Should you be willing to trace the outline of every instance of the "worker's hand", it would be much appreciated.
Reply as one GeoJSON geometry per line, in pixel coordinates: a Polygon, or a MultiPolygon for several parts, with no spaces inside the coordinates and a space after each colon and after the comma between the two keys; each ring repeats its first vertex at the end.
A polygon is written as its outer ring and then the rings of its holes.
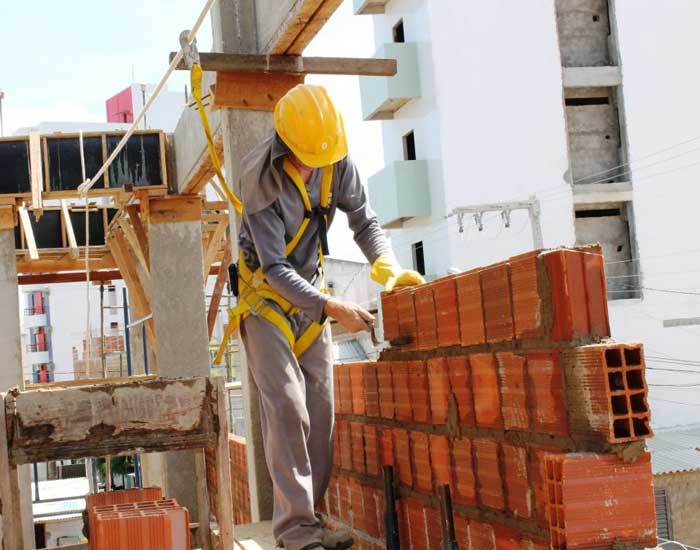
{"type": "Polygon", "coordinates": [[[324,309],[324,313],[329,317],[334,319],[350,332],[357,332],[371,329],[374,318],[368,311],[356,304],[331,298],[326,303],[324,309]]]}

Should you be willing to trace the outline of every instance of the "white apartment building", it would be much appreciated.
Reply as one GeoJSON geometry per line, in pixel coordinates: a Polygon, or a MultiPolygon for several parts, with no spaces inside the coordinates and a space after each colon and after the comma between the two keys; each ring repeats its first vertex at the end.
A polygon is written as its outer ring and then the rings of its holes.
{"type": "Polygon", "coordinates": [[[541,228],[545,247],[601,242],[605,254],[613,336],[622,341],[641,341],[645,344],[654,424],[659,427],[700,421],[700,294],[700,217],[696,214],[700,196],[700,103],[697,99],[700,76],[692,69],[700,42],[695,23],[700,16],[700,4],[692,0],[673,0],[662,4],[643,0],[354,0],[355,14],[373,17],[378,56],[398,59],[398,76],[386,79],[360,79],[364,120],[382,120],[386,166],[368,179],[370,197],[384,227],[389,228],[399,260],[434,277],[494,262],[534,247],[527,211],[513,211],[507,228],[501,212],[485,213],[480,221],[465,217],[461,230],[457,217],[448,217],[454,208],[538,198],[541,209],[541,228]]]}

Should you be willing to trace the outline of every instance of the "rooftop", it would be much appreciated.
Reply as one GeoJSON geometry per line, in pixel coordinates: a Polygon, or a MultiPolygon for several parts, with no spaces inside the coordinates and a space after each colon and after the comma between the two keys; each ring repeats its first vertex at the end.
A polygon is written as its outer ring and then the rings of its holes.
{"type": "Polygon", "coordinates": [[[696,471],[700,471],[700,425],[686,427],[656,432],[654,437],[647,442],[652,455],[652,470],[654,475],[663,474],[696,471]]]}

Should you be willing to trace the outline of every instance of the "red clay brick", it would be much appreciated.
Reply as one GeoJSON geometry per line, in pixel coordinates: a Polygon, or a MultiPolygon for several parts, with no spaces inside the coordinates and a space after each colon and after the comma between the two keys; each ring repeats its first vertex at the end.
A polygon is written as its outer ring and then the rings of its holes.
{"type": "Polygon", "coordinates": [[[516,340],[535,339],[542,338],[545,334],[543,303],[539,288],[538,277],[538,256],[541,251],[534,251],[509,259],[511,279],[515,336],[516,340]]]}
{"type": "Polygon", "coordinates": [[[437,323],[436,316],[435,303],[433,293],[433,289],[431,284],[425,284],[415,288],[415,299],[416,321],[418,340],[417,349],[424,350],[431,350],[437,348],[438,344],[437,323]]]}
{"type": "Polygon", "coordinates": [[[432,473],[435,484],[439,487],[446,484],[450,485],[452,493],[454,493],[454,484],[449,439],[443,435],[430,435],[430,460],[432,467],[432,473]]]}
{"type": "Polygon", "coordinates": [[[398,480],[403,484],[409,487],[413,487],[413,476],[411,466],[411,457],[408,431],[403,429],[393,429],[394,455],[398,472],[398,480]]]}
{"type": "Polygon", "coordinates": [[[480,502],[484,506],[502,511],[505,507],[505,502],[503,488],[503,482],[500,471],[499,446],[497,442],[485,439],[474,439],[473,444],[478,484],[478,491],[480,502]]]}
{"type": "Polygon", "coordinates": [[[588,454],[548,455],[546,459],[548,512],[552,549],[578,549],[609,548],[614,542],[649,547],[656,546],[656,523],[650,454],[644,451],[634,462],[625,462],[615,455],[588,454]]]}
{"type": "Polygon", "coordinates": [[[335,429],[333,439],[333,462],[334,466],[338,467],[342,467],[342,452],[340,442],[340,432],[338,428],[338,423],[343,421],[336,421],[335,429]]]}
{"type": "Polygon", "coordinates": [[[411,431],[410,435],[411,455],[412,469],[414,473],[414,488],[420,491],[428,493],[432,493],[433,486],[432,481],[432,474],[430,456],[429,435],[423,432],[411,431]]]}
{"type": "Polygon", "coordinates": [[[456,281],[454,276],[447,276],[433,283],[438,335],[438,344],[441,348],[460,344],[459,316],[456,281]]]}
{"type": "Polygon", "coordinates": [[[494,526],[494,530],[497,550],[520,550],[520,535],[516,530],[502,526],[494,526]]]}
{"type": "Polygon", "coordinates": [[[369,424],[363,424],[364,433],[365,455],[365,470],[368,475],[377,476],[380,474],[379,461],[379,441],[377,435],[377,426],[369,424]]]}
{"type": "Polygon", "coordinates": [[[398,338],[400,334],[399,330],[398,301],[395,293],[383,292],[381,294],[382,315],[383,325],[383,334],[384,340],[390,342],[398,338]]]}
{"type": "Polygon", "coordinates": [[[526,356],[527,364],[527,374],[529,381],[529,387],[532,394],[532,420],[533,430],[537,432],[563,436],[568,435],[566,406],[564,399],[564,391],[559,351],[528,352],[526,356]]]}
{"type": "Polygon", "coordinates": [[[506,429],[529,430],[529,417],[525,378],[525,360],[523,356],[507,352],[496,353],[501,395],[503,424],[506,429]]]}
{"type": "Polygon", "coordinates": [[[351,497],[350,492],[349,479],[345,477],[339,477],[338,480],[339,508],[339,519],[347,525],[352,525],[351,497]]]}
{"type": "Polygon", "coordinates": [[[380,414],[382,418],[391,419],[395,418],[394,395],[392,376],[392,367],[393,363],[389,362],[382,362],[377,364],[377,379],[379,395],[379,400],[380,414]]]}
{"type": "Polygon", "coordinates": [[[361,416],[365,415],[365,393],[364,370],[362,363],[347,364],[350,373],[352,402],[352,414],[361,416]]]}
{"type": "Polygon", "coordinates": [[[363,424],[356,422],[351,422],[350,425],[352,452],[352,469],[356,472],[364,474],[366,470],[365,471],[364,449],[363,424]]]}
{"type": "Polygon", "coordinates": [[[426,526],[426,534],[428,542],[428,547],[431,549],[439,547],[442,539],[441,518],[440,512],[437,508],[427,507],[424,507],[424,514],[426,526]]]}
{"type": "Polygon", "coordinates": [[[391,367],[395,415],[396,419],[404,421],[409,421],[413,420],[413,409],[409,392],[409,371],[408,364],[404,362],[392,362],[391,367]]]}
{"type": "Polygon", "coordinates": [[[430,403],[432,422],[436,424],[443,424],[447,422],[449,408],[450,390],[450,379],[447,359],[438,357],[427,361],[428,377],[430,396],[430,403]]]}
{"type": "Polygon", "coordinates": [[[340,465],[342,469],[350,471],[353,465],[352,443],[350,425],[344,421],[337,421],[335,427],[336,437],[338,438],[339,442],[340,465]]]}
{"type": "Polygon", "coordinates": [[[333,374],[333,380],[334,402],[335,414],[342,414],[340,409],[341,405],[340,385],[339,378],[339,365],[334,365],[332,370],[333,374]]]}
{"type": "Polygon", "coordinates": [[[357,479],[351,478],[349,481],[351,507],[352,513],[352,526],[356,529],[363,531],[365,530],[365,515],[363,507],[363,493],[361,485],[357,479]]]}
{"type": "Polygon", "coordinates": [[[492,525],[485,523],[471,520],[469,523],[471,542],[471,549],[488,550],[497,550],[494,530],[492,525]]]}
{"type": "MultiPolygon", "coordinates": [[[[378,492],[374,487],[368,486],[362,486],[363,496],[363,507],[365,516],[364,529],[369,535],[376,538],[380,536],[380,532],[379,527],[380,521],[378,501],[378,492]]],[[[383,501],[381,505],[383,508],[383,501]]]]}
{"type": "Polygon", "coordinates": [[[365,407],[366,415],[370,417],[377,417],[380,415],[379,394],[377,376],[377,363],[373,362],[365,362],[363,365],[364,374],[363,372],[365,399],[365,407]]]}
{"type": "Polygon", "coordinates": [[[607,303],[607,289],[603,256],[601,247],[593,247],[590,253],[586,253],[583,257],[584,274],[588,299],[589,326],[591,335],[606,336],[610,335],[610,327],[607,303]]]}
{"type": "Polygon", "coordinates": [[[417,349],[417,323],[414,299],[415,295],[415,288],[401,290],[396,292],[398,311],[399,337],[407,342],[401,346],[403,350],[409,351],[417,349]]]}
{"type": "Polygon", "coordinates": [[[334,366],[337,371],[338,392],[339,399],[336,405],[336,411],[340,414],[352,414],[352,390],[349,365],[344,364],[334,366]]]}
{"type": "Polygon", "coordinates": [[[530,487],[528,472],[528,463],[527,450],[525,447],[513,445],[508,443],[501,443],[504,466],[507,508],[510,513],[516,517],[523,518],[531,518],[533,512],[532,493],[530,487]]]}
{"type": "Polygon", "coordinates": [[[546,502],[546,490],[544,474],[545,460],[546,455],[563,454],[562,450],[552,447],[531,447],[530,454],[530,465],[531,485],[533,490],[535,514],[538,525],[542,527],[547,527],[546,502]]]}
{"type": "Polygon", "coordinates": [[[508,265],[505,263],[490,266],[480,272],[484,310],[484,316],[487,341],[491,343],[513,340],[514,336],[513,314],[512,309],[508,265]]]}
{"type": "Polygon", "coordinates": [[[521,542],[520,550],[550,550],[550,544],[544,540],[540,540],[532,539],[528,537],[524,537],[521,542]]]}
{"type": "Polygon", "coordinates": [[[476,498],[476,487],[472,453],[472,441],[465,437],[453,440],[452,449],[454,469],[455,483],[454,499],[455,503],[466,505],[475,505],[477,501],[476,498]]]}
{"type": "Polygon", "coordinates": [[[398,500],[397,507],[397,513],[399,521],[399,526],[398,526],[400,546],[402,548],[410,548],[410,540],[408,522],[409,524],[408,513],[408,498],[402,498],[398,500]]]}
{"type": "Polygon", "coordinates": [[[338,480],[334,475],[330,480],[328,489],[327,493],[328,507],[328,512],[331,517],[339,517],[339,489],[338,480]]]}
{"type": "Polygon", "coordinates": [[[406,512],[407,516],[410,545],[411,550],[430,550],[431,547],[427,538],[427,530],[423,508],[423,506],[421,502],[412,498],[407,498],[405,504],[406,512]]]}
{"type": "Polygon", "coordinates": [[[469,427],[474,426],[475,422],[474,402],[472,395],[472,385],[469,358],[466,356],[458,356],[454,357],[448,357],[447,360],[451,389],[457,403],[460,423],[469,427]]]}
{"type": "Polygon", "coordinates": [[[453,518],[454,519],[455,535],[456,541],[458,545],[458,549],[462,549],[471,550],[471,547],[469,531],[469,521],[467,517],[455,511],[453,518]]]}
{"type": "Polygon", "coordinates": [[[379,454],[380,466],[395,465],[395,458],[394,445],[393,432],[391,428],[381,427],[378,432],[379,444],[379,454]]]}
{"type": "Polygon", "coordinates": [[[495,360],[493,354],[475,354],[470,356],[470,362],[476,425],[479,427],[501,427],[501,403],[498,382],[498,378],[495,360]]]}
{"type": "Polygon", "coordinates": [[[414,421],[423,423],[427,423],[431,421],[430,401],[426,363],[423,361],[411,361],[407,363],[408,371],[408,383],[410,403],[409,404],[412,408],[413,412],[412,416],[414,421]]]}
{"type": "Polygon", "coordinates": [[[486,341],[486,337],[480,280],[478,271],[473,271],[458,275],[455,279],[457,290],[460,325],[460,341],[463,346],[468,346],[481,344],[486,341]]]}

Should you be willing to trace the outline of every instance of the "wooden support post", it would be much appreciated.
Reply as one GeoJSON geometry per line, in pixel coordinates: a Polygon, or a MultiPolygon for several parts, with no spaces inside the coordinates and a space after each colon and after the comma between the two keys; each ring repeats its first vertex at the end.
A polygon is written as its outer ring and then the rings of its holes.
{"type": "Polygon", "coordinates": [[[144,272],[146,274],[150,277],[150,265],[148,259],[145,254],[140,241],[133,227],[126,218],[123,217],[118,220],[118,224],[129,246],[144,272]]]}
{"type": "Polygon", "coordinates": [[[209,340],[211,340],[212,335],[218,313],[222,295],[225,284],[228,278],[228,267],[231,262],[231,249],[230,238],[228,238],[224,245],[224,255],[217,275],[209,308],[207,318],[209,340]]]}
{"type": "Polygon", "coordinates": [[[135,205],[127,205],[126,210],[129,216],[130,221],[140,245],[143,255],[150,264],[148,239],[146,233],[141,217],[141,212],[139,206],[135,205]]]}
{"type": "Polygon", "coordinates": [[[2,523],[0,546],[5,550],[24,550],[18,471],[17,466],[10,461],[6,416],[6,394],[0,394],[0,496],[2,523]]]}
{"type": "Polygon", "coordinates": [[[297,85],[304,83],[304,76],[280,73],[268,74],[237,72],[225,72],[217,74],[217,80],[212,102],[212,108],[231,108],[272,112],[278,101],[290,90],[297,85]]]}
{"type": "Polygon", "coordinates": [[[228,417],[226,409],[225,381],[221,378],[217,378],[215,384],[216,411],[218,419],[218,436],[216,452],[217,498],[217,507],[216,514],[219,525],[220,535],[220,548],[225,549],[233,548],[233,512],[230,457],[228,437],[229,436],[228,417]]]}
{"type": "Polygon", "coordinates": [[[197,479],[201,481],[197,485],[197,496],[198,518],[199,527],[197,530],[199,537],[199,543],[201,546],[201,550],[212,550],[212,546],[211,533],[209,528],[210,524],[210,506],[209,493],[206,482],[207,478],[205,450],[199,450],[195,452],[195,470],[197,479]]]}
{"type": "Polygon", "coordinates": [[[0,230],[5,229],[13,229],[17,224],[17,220],[16,211],[14,205],[0,205],[0,230]]]}
{"type": "Polygon", "coordinates": [[[32,227],[26,207],[22,204],[18,209],[20,219],[29,253],[30,260],[39,260],[39,255],[32,227]]]}
{"type": "Polygon", "coordinates": [[[221,243],[225,235],[228,224],[228,219],[226,218],[219,222],[216,227],[208,242],[204,253],[203,272],[205,287],[211,267],[221,247],[221,243]]]}
{"type": "Polygon", "coordinates": [[[43,210],[43,185],[44,185],[42,164],[41,139],[39,131],[33,131],[29,133],[31,186],[32,196],[32,206],[36,220],[38,221],[42,214],[43,210]]]}
{"type": "Polygon", "coordinates": [[[66,234],[71,257],[75,258],[79,257],[79,250],[78,248],[74,230],[69,213],[67,201],[65,200],[60,200],[63,222],[66,229],[66,234]]]}

